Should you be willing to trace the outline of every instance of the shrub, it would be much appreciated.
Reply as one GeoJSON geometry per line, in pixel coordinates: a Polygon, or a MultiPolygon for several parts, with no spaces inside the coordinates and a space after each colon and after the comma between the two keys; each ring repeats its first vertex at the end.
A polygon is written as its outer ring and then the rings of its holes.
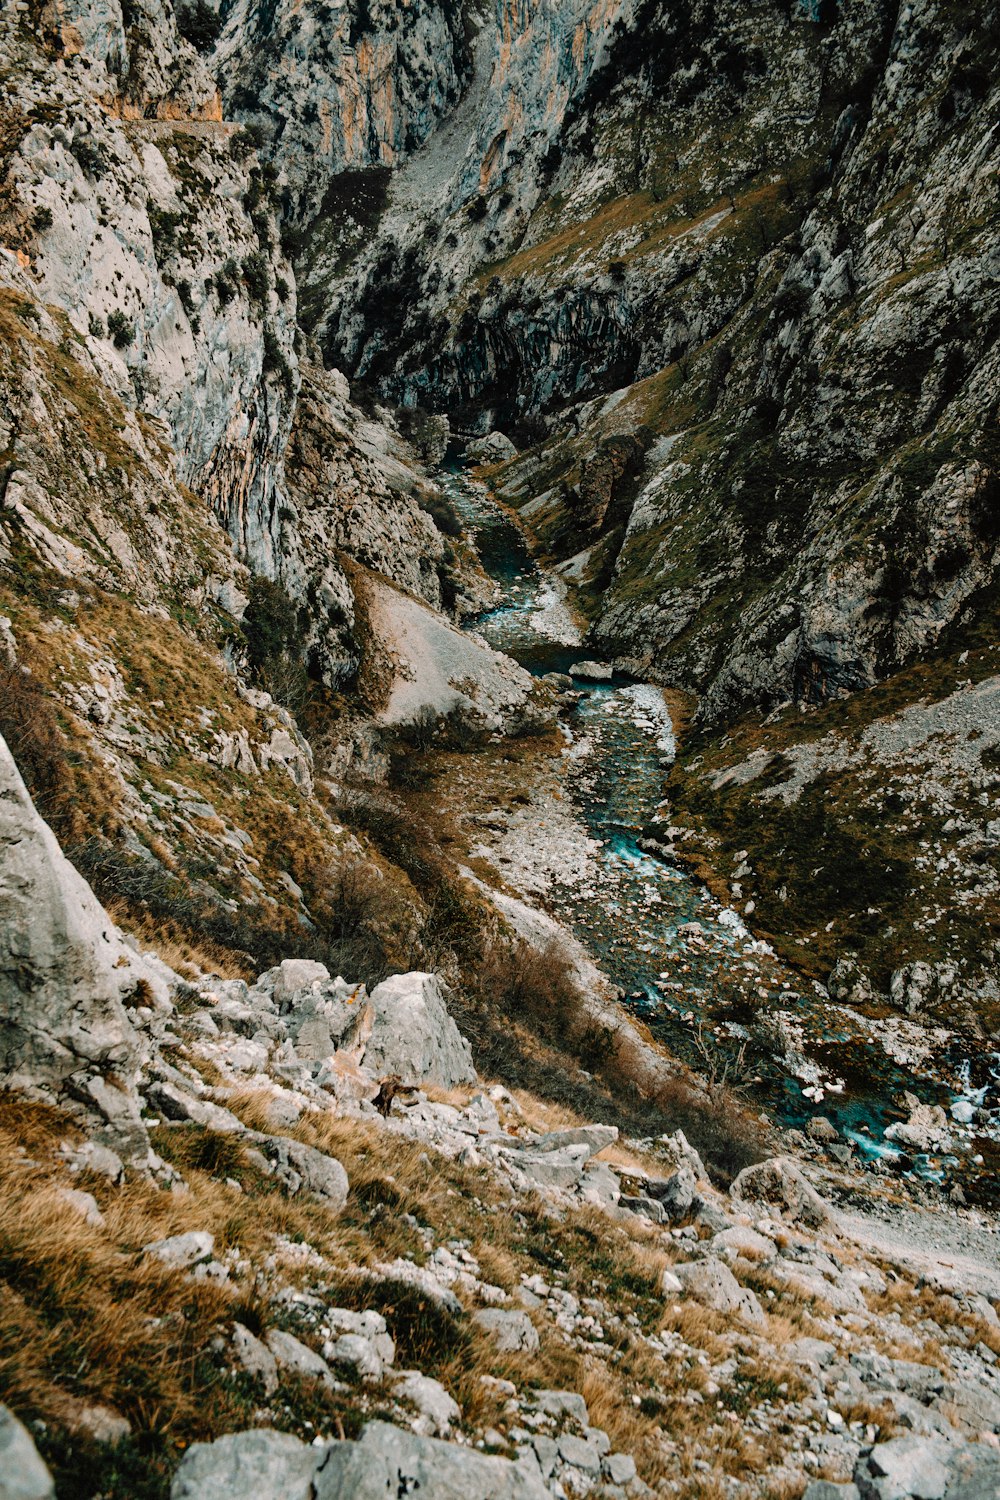
{"type": "Polygon", "coordinates": [[[420,495],[418,502],[420,509],[432,519],[439,532],[448,537],[457,538],[461,536],[463,531],[462,523],[452,502],[443,492],[429,491],[420,495]]]}
{"type": "Polygon", "coordinates": [[[53,215],[51,210],[47,207],[38,207],[33,213],[31,220],[33,230],[37,233],[43,233],[52,227],[53,221],[53,215]]]}
{"type": "Polygon", "coordinates": [[[177,27],[180,35],[200,52],[210,51],[221,33],[223,24],[221,17],[214,12],[206,0],[193,0],[177,11],[177,27]]]}
{"type": "Polygon", "coordinates": [[[241,629],[249,663],[254,680],[277,700],[296,713],[304,708],[309,696],[310,685],[303,658],[303,642],[299,608],[280,584],[262,576],[251,581],[249,603],[242,622],[241,629]]]}
{"type": "Polygon", "coordinates": [[[266,303],[270,287],[270,268],[267,258],[258,250],[250,254],[242,261],[242,275],[251,299],[261,305],[266,303]]]}
{"type": "Polygon", "coordinates": [[[83,170],[88,176],[97,177],[103,174],[105,163],[103,155],[99,147],[91,137],[85,135],[74,139],[71,149],[74,156],[83,170]]]}
{"type": "Polygon", "coordinates": [[[116,348],[123,350],[131,344],[135,335],[135,326],[121,310],[115,310],[108,314],[107,323],[107,328],[116,348]]]}

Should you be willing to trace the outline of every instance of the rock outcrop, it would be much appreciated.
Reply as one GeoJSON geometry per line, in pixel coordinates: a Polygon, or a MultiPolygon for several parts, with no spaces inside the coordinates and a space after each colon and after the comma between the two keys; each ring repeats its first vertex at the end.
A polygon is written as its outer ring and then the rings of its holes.
{"type": "Polygon", "coordinates": [[[74,1079],[79,1086],[88,1074],[108,1075],[127,1091],[133,1084],[146,1046],[126,1015],[123,996],[137,1003],[136,987],[147,988],[142,968],[128,952],[108,916],[85,881],[65,858],[52,833],[35,810],[6,744],[0,738],[0,1077],[7,1088],[54,1090],[74,1079]]]}

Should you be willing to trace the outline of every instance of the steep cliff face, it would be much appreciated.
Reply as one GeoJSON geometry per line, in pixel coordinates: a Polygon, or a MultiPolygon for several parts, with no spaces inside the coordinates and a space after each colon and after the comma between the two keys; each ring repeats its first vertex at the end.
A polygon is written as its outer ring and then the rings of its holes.
{"type": "Polygon", "coordinates": [[[605,647],[703,695],[701,716],[715,721],[787,698],[820,699],[870,683],[929,646],[991,580],[997,323],[995,244],[996,13],[974,37],[963,5],[922,3],[891,12],[879,3],[806,12],[796,7],[665,6],[646,4],[502,6],[482,23],[472,81],[464,101],[390,177],[352,177],[348,212],[366,227],[351,239],[314,220],[301,239],[305,313],[330,359],[398,401],[448,412],[461,430],[511,423],[524,437],[553,439],[510,470],[509,496],[535,502],[531,521],[558,552],[587,554],[575,572],[590,583],[596,637],[605,647]],[[573,515],[579,472],[607,437],[643,428],[651,456],[627,534],[595,535],[573,515]]]}

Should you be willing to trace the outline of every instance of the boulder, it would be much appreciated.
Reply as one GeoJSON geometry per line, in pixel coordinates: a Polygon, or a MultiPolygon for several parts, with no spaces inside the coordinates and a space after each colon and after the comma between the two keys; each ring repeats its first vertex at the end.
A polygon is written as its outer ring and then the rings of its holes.
{"type": "Polygon", "coordinates": [[[248,1132],[247,1137],[262,1153],[272,1173],[291,1195],[305,1190],[320,1199],[333,1211],[339,1211],[346,1202],[349,1186],[346,1172],[339,1161],[299,1141],[284,1136],[271,1136],[256,1132],[248,1132]]]}
{"type": "Polygon", "coordinates": [[[821,1144],[828,1144],[840,1141],[840,1134],[835,1125],[826,1116],[816,1116],[809,1121],[806,1127],[806,1132],[810,1139],[821,1144]]]}
{"type": "Polygon", "coordinates": [[[485,436],[472,441],[466,446],[465,457],[474,465],[489,465],[503,463],[516,456],[518,451],[512,440],[500,431],[493,431],[485,436]]]}
{"type": "Polygon", "coordinates": [[[728,1267],[718,1260],[711,1259],[701,1262],[680,1263],[673,1267],[674,1273],[684,1287],[698,1302],[726,1316],[734,1316],[751,1325],[766,1326],[766,1319],[757,1297],[751,1290],[743,1288],[728,1267]]]}
{"type": "Polygon", "coordinates": [[[376,1076],[397,1075],[408,1083],[430,1083],[446,1088],[478,1081],[470,1047],[449,1015],[437,976],[425,973],[410,973],[391,977],[375,988],[371,996],[372,1028],[364,1053],[364,1068],[376,1076]]]}
{"type": "Polygon", "coordinates": [[[840,1004],[855,1005],[863,1005],[872,1002],[875,997],[875,991],[870,979],[860,968],[855,959],[843,958],[836,962],[827,981],[827,989],[831,999],[840,1004]]]}
{"type": "Polygon", "coordinates": [[[877,1445],[859,1461],[853,1476],[863,1500],[944,1500],[949,1487],[952,1451],[952,1445],[944,1438],[929,1438],[913,1434],[896,1438],[877,1445]]]}
{"type": "Polygon", "coordinates": [[[589,660],[583,660],[573,664],[570,668],[570,673],[572,677],[590,681],[609,681],[613,679],[614,669],[610,664],[589,660]]]}
{"type": "Polygon", "coordinates": [[[210,1130],[222,1133],[242,1132],[244,1128],[242,1121],[228,1110],[209,1101],[198,1098],[193,1094],[169,1082],[155,1082],[146,1091],[147,1099],[167,1120],[192,1122],[210,1130]]]}
{"type": "Polygon", "coordinates": [[[538,1333],[526,1312],[490,1308],[473,1313],[473,1321],[490,1335],[491,1347],[496,1353],[521,1352],[533,1353],[538,1350],[540,1341],[538,1333]]]}
{"type": "Polygon", "coordinates": [[[93,891],[63,855],[52,832],[36,812],[6,743],[0,738],[0,1083],[23,1088],[53,1087],[89,1069],[112,1070],[131,1088],[144,1048],[121,1003],[123,990],[138,983],[139,971],[93,891]]]}
{"type": "Polygon", "coordinates": [[[0,1497],[4,1500],[54,1500],[55,1492],[54,1483],[28,1431],[6,1406],[0,1405],[0,1497]]]}
{"type": "Polygon", "coordinates": [[[953,1142],[947,1114],[941,1106],[922,1103],[911,1093],[907,1092],[904,1097],[910,1116],[906,1121],[898,1121],[888,1127],[885,1132],[886,1139],[898,1142],[916,1152],[929,1152],[949,1150],[953,1142]]]}
{"type": "Polygon", "coordinates": [[[453,1425],[461,1421],[461,1410],[440,1382],[417,1371],[403,1372],[393,1386],[393,1394],[396,1398],[403,1399],[416,1408],[418,1415],[412,1426],[420,1435],[446,1437],[453,1425]]]}
{"type": "Polygon", "coordinates": [[[424,1495],[435,1500],[549,1500],[537,1467],[485,1455],[468,1448],[424,1437],[383,1422],[368,1423],[357,1441],[332,1443],[320,1460],[314,1479],[314,1500],[384,1500],[387,1495],[424,1495]]]}
{"type": "Polygon", "coordinates": [[[774,1259],[777,1254],[777,1249],[773,1240],[749,1227],[738,1225],[726,1229],[715,1235],[711,1243],[712,1255],[719,1255],[726,1259],[742,1258],[747,1260],[767,1262],[774,1259]]]}
{"type": "Polygon", "coordinates": [[[263,1428],[229,1435],[208,1444],[195,1444],[185,1454],[172,1482],[170,1493],[171,1500],[252,1500],[314,1500],[313,1480],[321,1452],[290,1434],[263,1428]]]}
{"type": "Polygon", "coordinates": [[[531,1148],[522,1149],[503,1147],[500,1153],[506,1165],[523,1178],[526,1186],[567,1190],[574,1188],[582,1180],[585,1167],[590,1157],[590,1149],[585,1145],[575,1144],[548,1151],[531,1148]]]}
{"type": "Polygon", "coordinates": [[[310,1379],[320,1380],[327,1384],[334,1384],[331,1372],[325,1360],[292,1334],[282,1330],[272,1329],[266,1335],[265,1340],[267,1348],[274,1358],[279,1369],[310,1379]]]}
{"type": "Polygon", "coordinates": [[[274,1355],[261,1340],[239,1322],[233,1325],[231,1348],[234,1360],[244,1373],[261,1382],[266,1396],[273,1394],[278,1388],[277,1362],[274,1355]]]}
{"type": "Polygon", "coordinates": [[[209,1231],[190,1231],[182,1234],[165,1238],[146,1245],[143,1253],[153,1256],[171,1269],[185,1269],[211,1260],[214,1248],[214,1237],[209,1231]]]}
{"type": "Polygon", "coordinates": [[[696,1176],[689,1165],[684,1164],[668,1178],[649,1178],[645,1185],[645,1195],[660,1204],[667,1218],[677,1223],[691,1213],[698,1199],[696,1176]]]}
{"type": "Polygon", "coordinates": [[[788,1158],[776,1157],[762,1163],[749,1166],[741,1171],[731,1186],[730,1193],[734,1199],[750,1204],[763,1202],[778,1206],[784,1218],[810,1228],[835,1228],[836,1220],[832,1208],[808,1182],[796,1164],[788,1158]]]}

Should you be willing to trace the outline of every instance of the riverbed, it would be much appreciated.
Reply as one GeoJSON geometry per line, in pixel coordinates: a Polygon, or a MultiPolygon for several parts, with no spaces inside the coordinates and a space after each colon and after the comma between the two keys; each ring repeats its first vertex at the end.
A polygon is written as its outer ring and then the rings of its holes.
{"type": "Polygon", "coordinates": [[[643,1020],[672,1052],[700,1070],[745,1085],[780,1125],[800,1127],[819,1112],[832,1118],[864,1159],[882,1160],[933,1178],[943,1171],[940,1159],[916,1152],[909,1158],[883,1134],[890,1123],[906,1116],[897,1103],[904,1090],[945,1106],[970,1094],[969,1071],[960,1055],[942,1070],[946,1037],[904,1024],[882,1028],[830,1001],[786,966],[748,928],[741,914],[720,904],[695,878],[650,850],[648,832],[662,811],[663,779],[676,749],[671,714],[658,688],[619,676],[597,681],[574,670],[592,658],[559,576],[539,568],[519,524],[494,502],[486,488],[454,467],[438,476],[497,591],[494,604],[465,624],[538,677],[559,674],[573,681],[560,723],[565,741],[560,770],[562,796],[538,799],[512,811],[503,830],[480,850],[511,885],[574,933],[619,992],[624,1005],[643,1020]]]}

